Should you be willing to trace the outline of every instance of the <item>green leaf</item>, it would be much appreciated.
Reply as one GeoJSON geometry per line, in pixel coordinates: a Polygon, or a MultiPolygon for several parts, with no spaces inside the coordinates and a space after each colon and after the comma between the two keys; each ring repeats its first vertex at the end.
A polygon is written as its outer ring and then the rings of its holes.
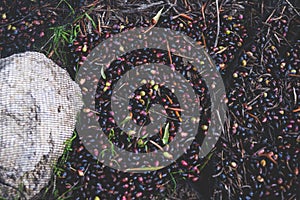
{"type": "Polygon", "coordinates": [[[148,112],[150,107],[149,108],[150,103],[150,99],[149,98],[147,99],[146,112],[148,112]]]}
{"type": "Polygon", "coordinates": [[[60,5],[60,4],[64,2],[69,8],[70,9],[72,14],[75,14],[75,10],[74,9],[67,0],[61,0],[57,5],[57,9],[60,5]]]}
{"type": "Polygon", "coordinates": [[[121,126],[125,124],[130,120],[131,120],[131,117],[129,116],[127,116],[120,124],[119,126],[121,126]]]}
{"type": "Polygon", "coordinates": [[[148,133],[146,134],[140,138],[144,139],[147,138],[149,134],[148,133]]]}
{"type": "Polygon", "coordinates": [[[105,152],[109,150],[108,149],[104,149],[100,152],[101,158],[104,158],[105,152]]]}
{"type": "Polygon", "coordinates": [[[154,171],[159,170],[165,167],[163,166],[160,166],[156,167],[148,167],[134,168],[129,168],[125,170],[125,172],[136,171],[154,171]]]}
{"type": "Polygon", "coordinates": [[[137,143],[138,145],[138,147],[144,147],[145,145],[144,141],[141,139],[139,139],[137,143]]]}
{"type": "Polygon", "coordinates": [[[162,140],[162,141],[164,145],[168,143],[169,139],[169,123],[167,123],[166,127],[165,125],[164,134],[162,140]]]}
{"type": "Polygon", "coordinates": [[[96,28],[96,24],[92,18],[88,13],[85,13],[85,15],[91,22],[94,28],[96,28]]]}
{"type": "Polygon", "coordinates": [[[108,135],[109,140],[113,139],[115,137],[115,133],[113,127],[110,131],[109,136],[108,135]]]}

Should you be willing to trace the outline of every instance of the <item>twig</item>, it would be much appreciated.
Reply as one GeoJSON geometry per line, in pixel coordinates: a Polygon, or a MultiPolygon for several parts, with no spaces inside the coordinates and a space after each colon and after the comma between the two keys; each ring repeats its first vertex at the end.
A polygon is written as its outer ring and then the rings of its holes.
{"type": "Polygon", "coordinates": [[[300,111],[300,107],[299,107],[296,109],[292,111],[295,113],[300,111]]]}
{"type": "Polygon", "coordinates": [[[55,34],[54,34],[48,39],[50,40],[47,40],[47,41],[41,48],[42,51],[45,47],[46,46],[48,45],[51,40],[55,37],[55,34]]]}
{"type": "Polygon", "coordinates": [[[175,18],[181,17],[186,19],[190,21],[191,21],[194,19],[188,15],[184,13],[181,13],[177,15],[172,17],[172,19],[177,19],[175,18]]]}
{"type": "Polygon", "coordinates": [[[216,174],[212,175],[213,178],[220,176],[223,172],[224,170],[223,166],[220,171],[221,172],[219,172],[216,174]]]}
{"type": "MultiPolygon", "coordinates": [[[[252,103],[263,95],[263,93],[262,93],[258,95],[253,99],[248,102],[247,101],[247,106],[251,105],[252,103]]],[[[269,91],[271,89],[266,89],[265,92],[269,91]]]]}
{"type": "Polygon", "coordinates": [[[297,14],[299,17],[300,15],[300,14],[294,6],[287,0],[285,0],[294,10],[297,14]]]}
{"type": "Polygon", "coordinates": [[[218,44],[218,40],[220,29],[220,20],[219,11],[219,7],[218,0],[216,0],[216,4],[217,14],[217,33],[215,42],[214,46],[215,48],[218,44]]]}
{"type": "Polygon", "coordinates": [[[160,2],[156,2],[149,4],[142,4],[138,5],[139,7],[133,9],[132,7],[135,6],[137,6],[137,4],[126,4],[127,8],[128,7],[132,9],[124,10],[120,10],[120,12],[127,13],[136,13],[136,11],[143,11],[152,7],[157,6],[164,4],[166,3],[162,1],[158,1],[160,2]]]}
{"type": "Polygon", "coordinates": [[[296,106],[297,102],[297,96],[296,92],[295,87],[293,87],[293,91],[294,99],[294,103],[296,106]]]}
{"type": "Polygon", "coordinates": [[[166,9],[167,10],[163,12],[162,15],[164,15],[169,12],[170,9],[172,9],[176,12],[174,13],[178,13],[178,12],[175,7],[177,4],[177,0],[174,1],[174,3],[172,3],[168,0],[168,3],[169,7],[170,8],[166,9]]]}
{"type": "Polygon", "coordinates": [[[300,77],[300,75],[294,74],[287,74],[291,77],[300,77]]]}
{"type": "Polygon", "coordinates": [[[207,47],[207,46],[204,34],[202,32],[202,36],[201,34],[203,40],[203,44],[206,49],[207,47]]]}
{"type": "Polygon", "coordinates": [[[273,163],[277,165],[277,163],[274,159],[273,157],[272,159],[273,152],[268,152],[270,153],[258,153],[258,156],[261,157],[263,156],[267,158],[273,162],[273,163]]]}
{"type": "Polygon", "coordinates": [[[152,140],[149,140],[150,142],[151,143],[161,150],[162,151],[164,151],[164,149],[158,144],[152,140]]]}
{"type": "Polygon", "coordinates": [[[168,40],[166,40],[167,44],[168,56],[169,56],[170,64],[171,66],[173,63],[171,53],[171,52],[168,40]]]}
{"type": "Polygon", "coordinates": [[[204,20],[204,24],[206,27],[206,21],[205,14],[205,10],[207,2],[206,2],[202,5],[201,10],[202,16],[204,20]]]}
{"type": "Polygon", "coordinates": [[[262,124],[258,118],[258,117],[253,114],[249,112],[246,112],[247,114],[253,118],[262,126],[262,124]]]}
{"type": "MultiPolygon", "coordinates": [[[[56,199],[61,199],[65,196],[64,195],[73,190],[76,186],[77,184],[78,186],[79,181],[78,181],[73,184],[75,185],[72,185],[72,187],[61,195],[62,196],[60,196],[56,199]]],[[[82,187],[81,185],[80,187],[82,187]]]]}
{"type": "Polygon", "coordinates": [[[268,22],[272,17],[274,14],[276,10],[275,8],[266,20],[265,23],[269,23],[268,22]]]}
{"type": "Polygon", "coordinates": [[[215,53],[218,54],[219,54],[223,52],[228,49],[228,46],[225,47],[220,50],[215,53]]]}

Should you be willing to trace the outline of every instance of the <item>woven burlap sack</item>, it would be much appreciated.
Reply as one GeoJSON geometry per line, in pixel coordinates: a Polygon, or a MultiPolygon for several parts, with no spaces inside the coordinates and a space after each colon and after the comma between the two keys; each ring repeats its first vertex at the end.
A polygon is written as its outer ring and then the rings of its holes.
{"type": "Polygon", "coordinates": [[[64,148],[64,142],[71,136],[75,126],[76,118],[78,112],[82,106],[81,93],[79,86],[70,78],[69,74],[41,53],[33,52],[27,52],[25,53],[17,54],[0,60],[0,196],[9,199],[18,198],[29,199],[39,192],[42,188],[46,186],[51,176],[52,169],[64,148]]]}

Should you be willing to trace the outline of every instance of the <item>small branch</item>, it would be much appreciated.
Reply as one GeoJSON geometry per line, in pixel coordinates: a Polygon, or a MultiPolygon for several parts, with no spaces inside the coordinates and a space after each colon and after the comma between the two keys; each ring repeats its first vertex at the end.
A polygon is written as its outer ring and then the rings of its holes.
{"type": "Polygon", "coordinates": [[[149,140],[150,142],[151,143],[161,150],[161,151],[165,151],[164,150],[160,145],[155,142],[151,140],[149,140]]]}
{"type": "Polygon", "coordinates": [[[299,17],[300,15],[300,14],[294,6],[287,0],[285,0],[294,10],[297,14],[299,17]]]}
{"type": "Polygon", "coordinates": [[[220,10],[219,12],[219,7],[218,0],[216,0],[216,4],[217,14],[217,33],[215,42],[214,47],[217,47],[218,43],[218,39],[220,30],[220,18],[219,14],[220,10]]]}
{"type": "MultiPolygon", "coordinates": [[[[143,11],[152,7],[157,6],[163,5],[166,2],[160,1],[159,2],[155,2],[150,4],[140,4],[139,7],[138,7],[134,9],[124,10],[120,12],[127,13],[135,13],[137,11],[143,11]]],[[[127,4],[126,6],[128,7],[137,6],[136,4],[127,4]]]]}

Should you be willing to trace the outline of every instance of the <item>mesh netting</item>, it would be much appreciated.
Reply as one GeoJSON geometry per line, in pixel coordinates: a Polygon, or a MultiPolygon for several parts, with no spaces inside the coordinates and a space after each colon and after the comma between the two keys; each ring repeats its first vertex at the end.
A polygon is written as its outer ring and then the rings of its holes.
{"type": "Polygon", "coordinates": [[[0,60],[0,80],[1,84],[0,91],[0,177],[0,191],[2,195],[7,198],[15,197],[21,193],[17,190],[24,191],[20,194],[29,198],[34,195],[47,184],[51,176],[51,169],[63,151],[64,147],[64,141],[71,136],[75,125],[76,115],[81,106],[80,88],[73,82],[66,71],[62,69],[42,54],[34,52],[28,52],[19,54],[0,60]]]}

